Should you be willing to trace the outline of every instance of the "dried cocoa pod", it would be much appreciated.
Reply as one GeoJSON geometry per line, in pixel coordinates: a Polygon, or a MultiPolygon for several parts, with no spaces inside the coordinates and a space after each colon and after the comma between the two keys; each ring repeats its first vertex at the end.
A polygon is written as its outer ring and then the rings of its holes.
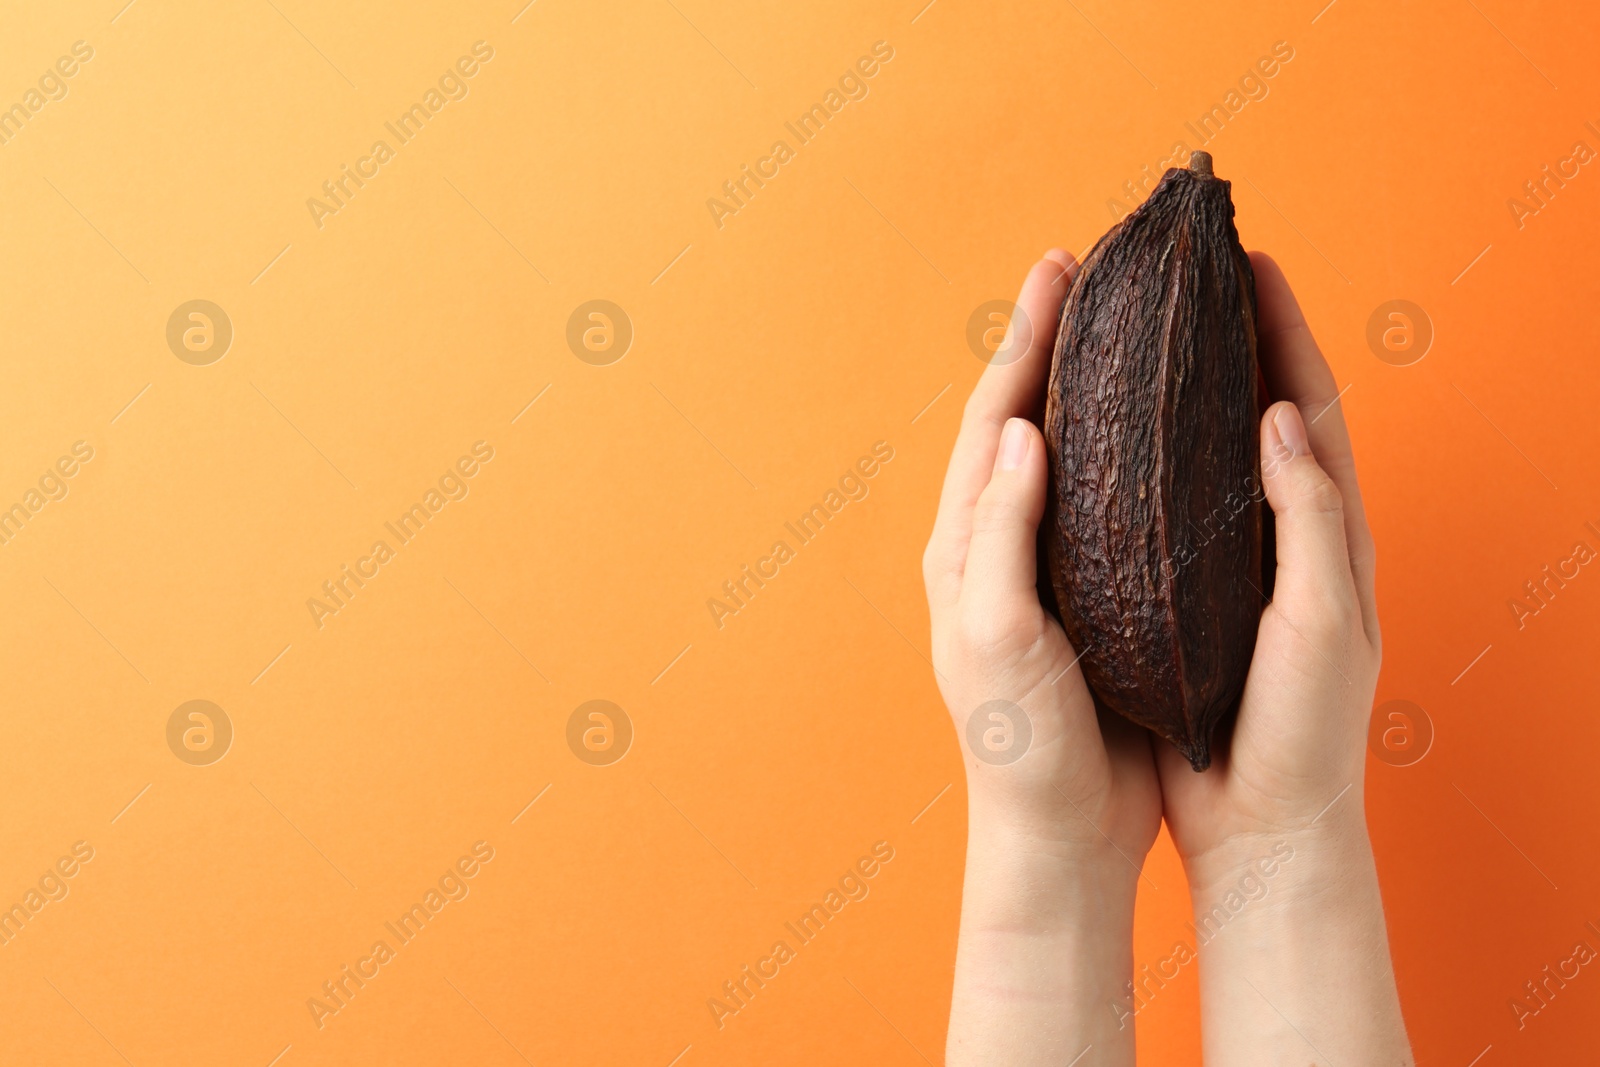
{"type": "Polygon", "coordinates": [[[1271,530],[1260,479],[1258,420],[1265,398],[1257,361],[1255,279],[1233,223],[1231,184],[1212,175],[1210,154],[1195,151],[1187,169],[1169,169],[1150,197],[1102,238],[1082,263],[1062,310],[1051,369],[1044,427],[1050,466],[1049,500],[1040,535],[1060,616],[1096,701],[1175,744],[1198,772],[1209,766],[1214,730],[1238,706],[1268,590],[1271,530]]]}

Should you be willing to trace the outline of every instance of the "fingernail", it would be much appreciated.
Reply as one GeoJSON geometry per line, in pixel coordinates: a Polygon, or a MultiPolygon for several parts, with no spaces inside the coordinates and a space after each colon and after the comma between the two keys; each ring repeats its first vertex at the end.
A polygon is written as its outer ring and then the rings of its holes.
{"type": "Polygon", "coordinates": [[[1019,467],[1026,455],[1028,446],[1028,436],[1024,420],[1017,418],[1010,418],[1003,429],[999,452],[1000,466],[1003,471],[1012,471],[1019,467]]]}
{"type": "Polygon", "coordinates": [[[1281,443],[1295,456],[1310,454],[1310,449],[1305,427],[1296,406],[1288,401],[1279,404],[1272,421],[1274,429],[1281,443]]]}

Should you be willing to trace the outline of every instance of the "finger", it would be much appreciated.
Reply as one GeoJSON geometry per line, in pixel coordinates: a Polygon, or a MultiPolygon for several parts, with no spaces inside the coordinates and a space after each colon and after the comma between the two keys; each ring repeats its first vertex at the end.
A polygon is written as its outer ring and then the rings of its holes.
{"type": "Polygon", "coordinates": [[[998,429],[1008,417],[1026,414],[1038,396],[1048,372],[1061,305],[1077,267],[1076,258],[1062,249],[1052,249],[1030,270],[1017,299],[1015,309],[1004,340],[984,370],[966,406],[965,417],[992,422],[998,429]]]}
{"type": "Polygon", "coordinates": [[[1295,627],[1308,639],[1342,642],[1361,612],[1349,558],[1342,493],[1314,455],[1299,409],[1291,402],[1274,403],[1262,419],[1263,485],[1276,522],[1277,568],[1273,598],[1296,617],[1295,627]]]}
{"type": "Polygon", "coordinates": [[[1077,261],[1058,248],[1034,265],[1023,284],[1006,341],[998,351],[1019,354],[1009,362],[992,361],[985,370],[967,404],[945,480],[934,529],[924,564],[931,602],[952,602],[958,597],[970,534],[972,507],[990,479],[1001,429],[1009,417],[1028,417],[1041,393],[1053,350],[1056,323],[1077,261]]]}
{"type": "Polygon", "coordinates": [[[1037,532],[1045,501],[1046,464],[1044,442],[1040,431],[1024,418],[1010,418],[1005,424],[992,466],[992,476],[976,503],[972,519],[973,527],[961,591],[961,611],[964,618],[978,618],[1004,631],[1011,630],[1010,622],[1040,610],[1036,588],[1037,532]]]}
{"type": "Polygon", "coordinates": [[[1266,254],[1254,251],[1250,256],[1255,276],[1258,310],[1258,351],[1271,399],[1293,401],[1307,427],[1309,446],[1321,467],[1333,481],[1342,496],[1346,540],[1350,555],[1350,564],[1361,605],[1364,627],[1370,640],[1376,641],[1378,632],[1375,592],[1375,549],[1366,518],[1337,383],[1312,334],[1280,267],[1266,254]]]}

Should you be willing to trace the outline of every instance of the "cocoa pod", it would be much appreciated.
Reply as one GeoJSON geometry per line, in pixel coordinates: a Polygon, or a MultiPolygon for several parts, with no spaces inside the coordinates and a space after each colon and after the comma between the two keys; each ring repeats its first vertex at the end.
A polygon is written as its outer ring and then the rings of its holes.
{"type": "Polygon", "coordinates": [[[1058,610],[1096,702],[1155,732],[1180,749],[1197,772],[1209,766],[1216,727],[1237,709],[1270,585],[1271,527],[1261,483],[1257,420],[1266,400],[1257,361],[1254,275],[1234,226],[1230,183],[1212,175],[1210,154],[1195,151],[1187,169],[1169,169],[1148,199],[1101,238],[1083,262],[1062,309],[1051,368],[1044,426],[1050,469],[1048,503],[1040,535],[1058,610]]]}

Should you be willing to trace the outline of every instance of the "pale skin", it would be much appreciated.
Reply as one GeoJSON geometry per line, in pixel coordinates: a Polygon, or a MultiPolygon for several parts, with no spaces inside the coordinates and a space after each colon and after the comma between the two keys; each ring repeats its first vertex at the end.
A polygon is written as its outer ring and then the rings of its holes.
{"type": "Polygon", "coordinates": [[[969,805],[968,850],[946,1063],[1091,1067],[1134,1064],[1132,920],[1143,863],[1164,818],[1187,875],[1197,927],[1220,906],[1227,926],[1197,946],[1204,1057],[1207,1065],[1414,1065],[1399,1005],[1363,801],[1365,741],[1380,659],[1372,538],[1368,530],[1336,383],[1277,264],[1255,252],[1260,357],[1274,404],[1261,418],[1262,484],[1277,525],[1277,581],[1263,617],[1234,731],[1220,738],[1212,767],[1197,774],[1172,746],[1116,716],[1097,714],[1071,643],[1036,594],[1036,537],[1045,501],[1046,447],[1037,427],[1055,322],[1076,264],[1068,253],[1053,249],[1027,275],[1017,305],[1038,331],[1019,331],[1012,362],[991,362],[967,403],[924,562],[936,675],[966,756],[969,805]],[[996,699],[1020,707],[1033,734],[1023,757],[1004,764],[968,745],[968,718],[996,699]],[[1268,890],[1237,909],[1243,878],[1268,890]],[[1269,879],[1260,862],[1276,859],[1269,879]]]}

